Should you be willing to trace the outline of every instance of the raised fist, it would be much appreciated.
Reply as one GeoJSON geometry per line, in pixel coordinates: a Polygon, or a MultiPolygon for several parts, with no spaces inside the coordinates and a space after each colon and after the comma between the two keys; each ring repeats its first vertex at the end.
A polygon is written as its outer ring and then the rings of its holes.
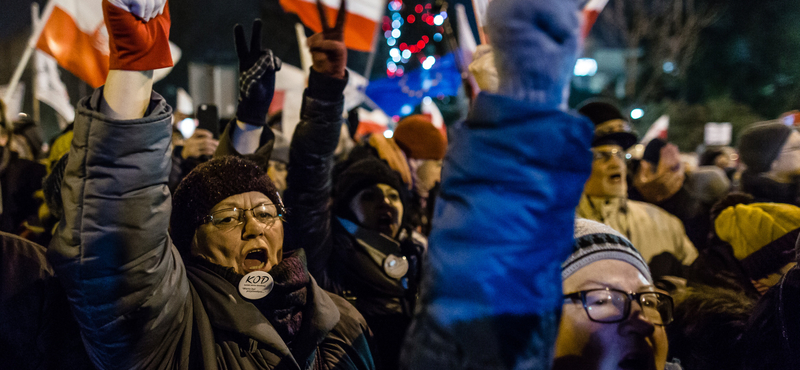
{"type": "Polygon", "coordinates": [[[114,70],[143,71],[159,69],[173,66],[169,42],[170,15],[166,0],[104,0],[103,5],[104,17],[109,36],[109,69],[114,70]],[[116,5],[121,2],[134,10],[140,11],[149,10],[144,15],[150,19],[143,18],[116,5]],[[152,8],[142,8],[148,2],[152,8]]]}
{"type": "Polygon", "coordinates": [[[336,19],[336,23],[333,27],[329,27],[325,10],[320,0],[317,0],[317,5],[320,18],[322,25],[322,32],[313,35],[306,40],[312,55],[312,68],[316,71],[330,76],[335,78],[344,79],[347,60],[347,51],[344,41],[344,29],[346,10],[346,0],[342,0],[336,19]]]}
{"type": "Polygon", "coordinates": [[[146,22],[163,13],[163,11],[167,2],[166,0],[108,0],[110,4],[114,5],[142,19],[146,22]]]}

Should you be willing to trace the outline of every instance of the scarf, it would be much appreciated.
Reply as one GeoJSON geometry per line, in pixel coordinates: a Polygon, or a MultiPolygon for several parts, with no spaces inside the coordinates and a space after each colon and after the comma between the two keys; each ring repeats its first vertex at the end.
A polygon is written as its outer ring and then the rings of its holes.
{"type": "MultiPolygon", "coordinates": [[[[292,343],[301,329],[304,314],[310,309],[308,293],[311,280],[306,265],[306,258],[304,250],[296,250],[284,256],[283,260],[269,271],[274,280],[274,286],[271,292],[264,298],[257,300],[249,300],[267,319],[289,348],[292,349],[292,343]]],[[[245,276],[236,272],[233,268],[221,266],[199,258],[192,258],[192,263],[204,266],[217,274],[238,288],[239,281],[245,276]]]]}

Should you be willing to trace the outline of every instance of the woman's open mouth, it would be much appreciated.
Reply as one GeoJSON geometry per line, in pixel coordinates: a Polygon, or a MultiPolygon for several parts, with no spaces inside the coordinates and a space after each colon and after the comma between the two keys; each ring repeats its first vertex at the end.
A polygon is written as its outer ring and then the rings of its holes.
{"type": "Polygon", "coordinates": [[[247,273],[254,271],[263,269],[267,266],[268,258],[266,249],[255,249],[248,252],[243,262],[243,265],[247,273]]]}

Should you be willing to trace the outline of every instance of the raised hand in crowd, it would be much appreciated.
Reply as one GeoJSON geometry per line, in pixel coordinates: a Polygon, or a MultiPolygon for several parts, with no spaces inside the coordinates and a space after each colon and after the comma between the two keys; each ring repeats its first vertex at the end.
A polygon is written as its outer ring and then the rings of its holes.
{"type": "Polygon", "coordinates": [[[684,169],[680,159],[680,154],[677,146],[670,143],[660,149],[660,159],[656,166],[645,160],[641,161],[639,171],[634,175],[633,180],[634,185],[648,202],[657,203],[669,198],[679,191],[683,185],[685,176],[684,169]]]}
{"type": "Polygon", "coordinates": [[[280,59],[274,56],[271,50],[262,47],[262,22],[259,18],[253,22],[250,43],[248,47],[243,26],[238,23],[234,29],[236,50],[239,60],[239,103],[236,115],[237,120],[253,126],[264,127],[270,104],[274,95],[275,79],[276,72],[280,70],[282,63],[280,59]]]}
{"type": "Polygon", "coordinates": [[[219,144],[219,140],[214,139],[213,134],[208,130],[197,128],[190,138],[186,139],[181,153],[182,159],[195,158],[203,156],[212,156],[216,150],[219,144]]]}
{"type": "Polygon", "coordinates": [[[101,112],[113,119],[127,119],[142,118],[149,103],[153,83],[152,70],[173,66],[169,44],[170,13],[165,1],[157,0],[162,12],[154,17],[152,9],[149,14],[142,14],[150,17],[148,22],[143,24],[133,12],[154,0],[135,0],[121,1],[124,7],[118,7],[117,2],[107,0],[102,3],[109,36],[109,72],[103,94],[104,98],[101,104],[101,112]]]}
{"type": "Polygon", "coordinates": [[[109,3],[134,15],[142,19],[147,22],[159,15],[163,14],[165,8],[167,4],[167,0],[108,0],[109,3]]]}
{"type": "Polygon", "coordinates": [[[346,0],[342,0],[336,19],[335,25],[330,28],[325,9],[320,0],[316,0],[322,26],[322,32],[313,35],[307,39],[307,43],[312,55],[312,68],[316,71],[338,79],[344,79],[346,74],[347,55],[347,51],[344,41],[344,27],[346,12],[346,0]]]}

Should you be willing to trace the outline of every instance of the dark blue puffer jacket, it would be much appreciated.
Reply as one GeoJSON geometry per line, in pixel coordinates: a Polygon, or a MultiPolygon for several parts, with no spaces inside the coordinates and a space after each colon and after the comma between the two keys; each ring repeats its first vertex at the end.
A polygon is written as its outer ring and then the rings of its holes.
{"type": "Polygon", "coordinates": [[[549,369],[562,301],[560,265],[569,254],[573,239],[575,209],[592,165],[590,146],[594,128],[588,120],[561,111],[534,106],[530,103],[482,92],[474,102],[467,120],[455,128],[443,167],[441,193],[436,205],[420,307],[406,341],[403,355],[405,367],[413,369],[452,368],[510,369],[514,368],[549,369]]]}

